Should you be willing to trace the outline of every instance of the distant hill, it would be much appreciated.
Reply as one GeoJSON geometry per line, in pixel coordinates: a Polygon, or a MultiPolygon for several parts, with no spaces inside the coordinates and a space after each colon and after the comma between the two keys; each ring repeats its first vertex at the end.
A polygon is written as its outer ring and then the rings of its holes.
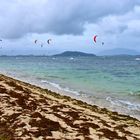
{"type": "Polygon", "coordinates": [[[140,53],[140,52],[138,52],[134,50],[121,48],[114,48],[116,49],[107,50],[103,51],[97,54],[100,55],[139,55],[140,53]]]}
{"type": "Polygon", "coordinates": [[[90,56],[90,57],[93,56],[97,56],[93,54],[86,53],[75,51],[65,51],[65,52],[58,54],[52,56],[61,56],[65,57],[63,56],[67,57],[66,56],[72,57],[83,56],[87,56],[85,57],[90,56]]]}

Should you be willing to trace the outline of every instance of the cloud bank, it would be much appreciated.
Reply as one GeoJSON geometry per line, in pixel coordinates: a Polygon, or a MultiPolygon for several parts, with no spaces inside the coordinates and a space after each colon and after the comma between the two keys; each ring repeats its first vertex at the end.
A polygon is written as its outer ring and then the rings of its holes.
{"type": "Polygon", "coordinates": [[[0,37],[8,39],[13,39],[20,38],[28,34],[36,33],[39,34],[48,33],[52,33],[58,35],[68,34],[75,35],[82,35],[85,30],[85,25],[92,24],[96,24],[99,28],[103,28],[104,32],[113,34],[114,33],[133,33],[139,36],[140,32],[140,5],[139,7],[140,1],[138,0],[121,0],[123,1],[117,0],[85,0],[87,1],[79,0],[72,1],[70,0],[1,0],[0,7],[0,37]]]}

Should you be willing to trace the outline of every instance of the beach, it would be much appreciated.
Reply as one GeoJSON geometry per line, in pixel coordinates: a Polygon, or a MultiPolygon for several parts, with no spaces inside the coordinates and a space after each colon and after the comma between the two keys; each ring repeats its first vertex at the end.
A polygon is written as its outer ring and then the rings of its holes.
{"type": "Polygon", "coordinates": [[[19,140],[17,139],[24,140],[30,139],[37,140],[42,140],[46,139],[51,140],[55,139],[58,140],[79,140],[96,140],[101,139],[105,140],[109,139],[124,140],[136,140],[140,139],[140,121],[132,117],[107,110],[106,108],[101,108],[97,106],[88,104],[79,100],[73,99],[70,97],[61,95],[52,91],[35,86],[3,75],[0,75],[0,139],[4,139],[8,140],[12,139],[19,140]]]}

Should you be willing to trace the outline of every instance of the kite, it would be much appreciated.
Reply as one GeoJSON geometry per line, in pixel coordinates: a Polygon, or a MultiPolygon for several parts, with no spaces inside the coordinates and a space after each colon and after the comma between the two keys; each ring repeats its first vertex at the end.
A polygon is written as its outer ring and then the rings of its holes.
{"type": "Polygon", "coordinates": [[[96,34],[93,38],[95,43],[96,43],[96,40],[97,36],[96,34]]]}
{"type": "Polygon", "coordinates": [[[37,40],[35,40],[34,42],[36,45],[37,41],[37,40]]]}
{"type": "Polygon", "coordinates": [[[48,39],[47,42],[49,45],[50,43],[52,40],[53,39],[48,39]]]}
{"type": "MultiPolygon", "coordinates": [[[[37,40],[34,40],[35,45],[36,44],[41,44],[40,45],[42,48],[46,43],[41,42],[37,40]],[[39,42],[40,42],[41,43],[39,43],[39,42]]],[[[51,44],[52,39],[48,39],[47,42],[49,44],[51,44]]]]}
{"type": "MultiPolygon", "coordinates": [[[[96,44],[97,41],[97,36],[99,35],[95,35],[94,37],[93,35],[93,39],[96,44]]],[[[102,45],[104,45],[104,42],[101,42],[102,45]]]]}

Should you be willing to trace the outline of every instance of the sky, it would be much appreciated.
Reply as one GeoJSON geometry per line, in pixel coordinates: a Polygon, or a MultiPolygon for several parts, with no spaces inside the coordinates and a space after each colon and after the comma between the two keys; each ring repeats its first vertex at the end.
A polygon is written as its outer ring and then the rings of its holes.
{"type": "Polygon", "coordinates": [[[59,53],[65,51],[80,51],[93,53],[97,54],[105,50],[116,48],[123,48],[135,50],[140,52],[140,0],[0,0],[0,37],[3,41],[0,44],[0,54],[12,54],[10,55],[19,54],[52,54],[59,53]],[[94,43],[93,38],[94,35],[98,35],[97,38],[97,43],[94,43]],[[47,40],[51,38],[52,40],[49,46],[47,43],[47,40]],[[37,44],[33,43],[36,39],[38,40],[37,44]],[[40,47],[43,42],[44,46],[40,47]],[[101,43],[104,42],[104,45],[101,43]]]}

